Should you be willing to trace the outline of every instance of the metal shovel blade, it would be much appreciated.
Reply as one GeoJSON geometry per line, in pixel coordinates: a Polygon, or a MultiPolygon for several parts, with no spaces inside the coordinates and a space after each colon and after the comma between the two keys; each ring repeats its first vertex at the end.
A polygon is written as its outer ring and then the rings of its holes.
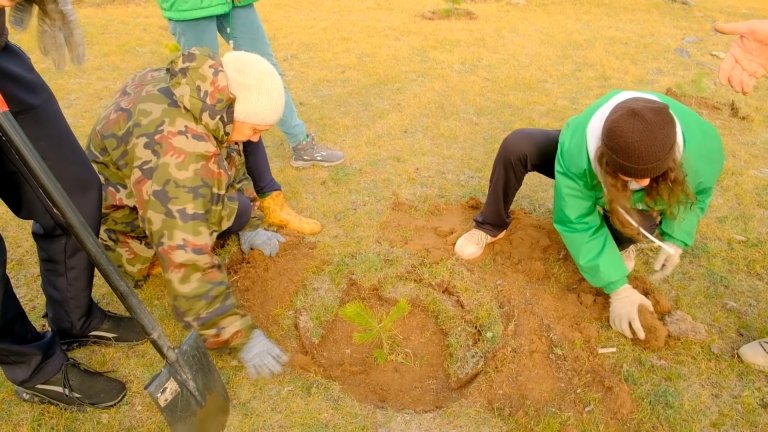
{"type": "Polygon", "coordinates": [[[196,333],[190,333],[178,349],[178,360],[184,364],[184,368],[195,377],[198,394],[185,385],[185,379],[178,374],[178,370],[170,365],[166,365],[159,373],[152,378],[145,388],[173,431],[184,431],[197,432],[220,431],[224,429],[229,415],[229,398],[223,382],[207,350],[196,333]]]}

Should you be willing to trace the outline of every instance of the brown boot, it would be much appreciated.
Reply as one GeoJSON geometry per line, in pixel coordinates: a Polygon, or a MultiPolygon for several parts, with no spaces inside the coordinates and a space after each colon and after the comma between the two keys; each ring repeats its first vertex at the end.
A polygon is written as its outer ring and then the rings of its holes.
{"type": "Polygon", "coordinates": [[[264,213],[264,224],[276,227],[286,228],[302,234],[311,235],[317,234],[322,230],[322,226],[318,221],[301,216],[291,209],[286,202],[282,191],[274,191],[266,198],[259,200],[259,209],[264,213]]]}

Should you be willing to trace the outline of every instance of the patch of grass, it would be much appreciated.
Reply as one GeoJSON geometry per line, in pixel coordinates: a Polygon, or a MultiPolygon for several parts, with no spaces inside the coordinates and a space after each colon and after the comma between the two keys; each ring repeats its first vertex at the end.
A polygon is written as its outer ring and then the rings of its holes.
{"type": "MultiPolygon", "coordinates": [[[[392,0],[385,2],[333,2],[332,7],[318,8],[309,0],[272,0],[256,4],[301,117],[324,144],[346,151],[347,159],[340,167],[297,170],[289,166],[286,140],[277,129],[264,135],[273,170],[297,212],[320,219],[325,230],[314,238],[316,253],[332,264],[317,268],[294,303],[294,310],[312,306],[318,323],[336,315],[349,276],[366,289],[380,289],[383,296],[420,299],[441,324],[458,330],[446,337],[457,363],[463,351],[471,361],[478,352],[461,343],[462,334],[475,336],[495,327],[494,287],[472,282],[455,264],[423,265],[402,251],[390,250],[379,245],[379,225],[396,196],[428,209],[434,202],[462,202],[472,195],[484,200],[493,159],[501,141],[513,129],[524,127],[560,128],[567,119],[612,88],[663,90],[670,87],[728,106],[733,101],[751,120],[737,120],[727,111],[701,113],[718,127],[724,139],[728,163],[695,244],[671,278],[659,287],[678,306],[708,327],[711,339],[702,344],[674,342],[661,353],[649,354],[603,325],[598,339],[619,349],[609,362],[629,367],[623,376],[632,387],[640,412],[624,427],[632,431],[767,430],[765,373],[751,370],[733,356],[733,351],[753,338],[768,336],[768,311],[764,305],[768,255],[768,177],[757,174],[768,167],[765,104],[768,81],[760,82],[755,94],[746,98],[715,84],[717,63],[708,52],[726,50],[733,38],[712,34],[711,23],[768,16],[768,4],[762,0],[712,0],[687,8],[660,1],[619,0],[608,2],[538,1],[514,7],[506,2],[472,3],[480,18],[474,21],[428,22],[413,16],[436,5],[434,0],[392,0]],[[459,313],[447,296],[426,296],[435,282],[445,283],[475,311],[469,318],[459,313]],[[687,35],[701,38],[686,61],[673,52],[687,35]],[[736,302],[738,309],[725,309],[724,300],[736,302]],[[711,352],[713,345],[724,346],[722,355],[711,352]],[[749,238],[745,243],[733,240],[734,233],[749,238]]],[[[430,413],[393,412],[362,405],[344,393],[335,383],[291,370],[271,380],[250,381],[232,356],[214,355],[233,400],[229,430],[331,430],[335,431],[440,430],[611,430],[600,421],[598,401],[593,414],[577,420],[551,410],[526,419],[461,403],[430,413]]],[[[11,40],[23,46],[54,92],[81,143],[98,115],[129,76],[147,67],[162,67],[171,59],[173,40],[154,0],[81,0],[74,5],[85,32],[88,59],[83,66],[59,72],[37,52],[34,27],[24,34],[11,33],[11,40]]],[[[88,347],[71,354],[128,383],[128,398],[113,410],[73,412],[19,402],[9,381],[0,379],[0,423],[9,430],[164,430],[164,422],[141,388],[163,363],[148,344],[127,348],[88,347]]],[[[44,305],[29,222],[20,221],[0,205],[0,222],[9,253],[8,271],[18,295],[34,324],[41,327],[44,305]]],[[[152,278],[138,294],[175,342],[187,333],[173,319],[161,278],[152,278]]],[[[515,206],[542,217],[551,217],[552,181],[532,173],[518,195],[515,206]]],[[[118,312],[123,308],[99,278],[93,295],[101,305],[118,312]]],[[[476,350],[491,349],[496,341],[488,338],[476,350]]],[[[491,260],[482,260],[477,266],[492,268],[491,260]]],[[[641,255],[643,262],[653,258],[650,252],[641,255]]]]}

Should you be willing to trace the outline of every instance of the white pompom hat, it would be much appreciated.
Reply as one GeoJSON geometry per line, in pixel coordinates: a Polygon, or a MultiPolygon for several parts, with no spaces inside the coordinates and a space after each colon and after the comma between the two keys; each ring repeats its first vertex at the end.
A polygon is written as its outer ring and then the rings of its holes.
{"type": "Polygon", "coordinates": [[[258,125],[271,126],[277,123],[283,114],[285,102],[285,92],[282,79],[276,69],[264,58],[256,54],[243,51],[232,51],[225,54],[222,58],[222,64],[227,77],[230,92],[235,96],[234,111],[234,119],[240,121],[258,125]]]}

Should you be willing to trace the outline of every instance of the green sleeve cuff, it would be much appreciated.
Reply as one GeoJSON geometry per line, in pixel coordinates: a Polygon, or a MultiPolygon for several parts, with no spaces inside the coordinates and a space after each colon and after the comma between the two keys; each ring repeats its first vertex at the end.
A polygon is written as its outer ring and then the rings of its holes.
{"type": "Polygon", "coordinates": [[[625,277],[618,280],[612,282],[603,287],[602,288],[602,289],[605,293],[609,295],[616,291],[623,286],[627,284],[628,284],[628,278],[625,277]]]}

